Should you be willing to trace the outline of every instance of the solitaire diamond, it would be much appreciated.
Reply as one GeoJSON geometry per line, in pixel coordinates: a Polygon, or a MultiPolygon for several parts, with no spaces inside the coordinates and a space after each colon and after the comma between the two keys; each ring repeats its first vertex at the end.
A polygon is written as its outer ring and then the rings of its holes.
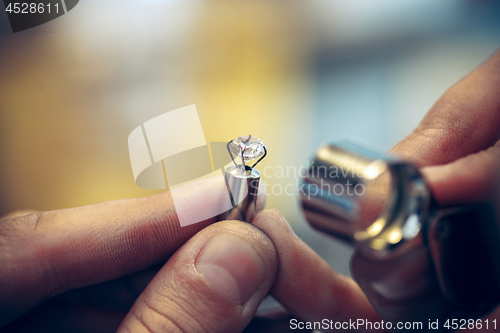
{"type": "Polygon", "coordinates": [[[232,153],[240,157],[243,155],[244,162],[248,162],[260,157],[264,155],[267,149],[267,145],[260,139],[256,137],[250,135],[248,136],[241,136],[233,140],[229,143],[229,147],[232,153]]]}

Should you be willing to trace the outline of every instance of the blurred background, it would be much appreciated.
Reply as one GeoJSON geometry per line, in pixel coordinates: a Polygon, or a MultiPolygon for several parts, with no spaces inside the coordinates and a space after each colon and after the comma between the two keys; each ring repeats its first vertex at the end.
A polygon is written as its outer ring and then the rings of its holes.
{"type": "Polygon", "coordinates": [[[269,155],[260,166],[268,194],[267,207],[281,210],[296,232],[340,272],[348,274],[350,249],[311,230],[300,213],[296,196],[283,193],[287,184],[297,187],[298,169],[322,142],[348,136],[360,138],[388,149],[411,132],[434,102],[453,84],[481,63],[500,46],[500,4],[493,1],[420,0],[346,1],[323,0],[305,1],[145,0],[82,0],[70,13],[41,26],[12,35],[4,10],[0,17],[0,215],[18,209],[52,210],[91,204],[103,201],[152,195],[160,191],[141,189],[134,182],[128,153],[127,138],[133,129],[153,117],[190,104],[196,104],[207,142],[228,140],[250,133],[264,140],[269,148],[269,155]]]}

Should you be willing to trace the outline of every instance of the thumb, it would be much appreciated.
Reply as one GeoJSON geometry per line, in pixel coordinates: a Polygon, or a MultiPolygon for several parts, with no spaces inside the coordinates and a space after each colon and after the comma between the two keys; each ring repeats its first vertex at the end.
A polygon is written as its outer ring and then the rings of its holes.
{"type": "Polygon", "coordinates": [[[169,332],[173,331],[192,332],[213,332],[242,331],[254,315],[262,299],[266,296],[274,281],[277,271],[278,261],[276,251],[269,237],[259,229],[250,224],[233,221],[224,221],[205,228],[192,238],[173,255],[141,294],[120,326],[117,332],[169,332]]]}
{"type": "Polygon", "coordinates": [[[474,154],[472,154],[448,164],[440,166],[435,166],[422,168],[422,171],[436,199],[441,206],[446,206],[475,203],[480,202],[491,202],[494,206],[500,204],[494,201],[500,199],[500,175],[498,172],[500,169],[500,140],[494,146],[474,154]]]}

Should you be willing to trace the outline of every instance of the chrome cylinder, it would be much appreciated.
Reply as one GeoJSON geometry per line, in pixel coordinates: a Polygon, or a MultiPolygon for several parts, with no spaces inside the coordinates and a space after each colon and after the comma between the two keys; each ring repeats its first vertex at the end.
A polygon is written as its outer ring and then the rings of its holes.
{"type": "Polygon", "coordinates": [[[354,245],[366,255],[382,258],[398,254],[422,243],[422,225],[429,213],[431,198],[428,188],[416,167],[395,157],[376,152],[350,141],[343,140],[321,146],[317,151],[308,167],[300,193],[300,201],[306,218],[313,227],[354,245]]]}

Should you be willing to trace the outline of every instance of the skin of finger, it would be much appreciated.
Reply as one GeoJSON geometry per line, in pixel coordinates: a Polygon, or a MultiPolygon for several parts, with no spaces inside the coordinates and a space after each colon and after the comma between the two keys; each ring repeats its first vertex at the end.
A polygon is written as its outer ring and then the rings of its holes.
{"type": "Polygon", "coordinates": [[[426,248],[421,247],[403,257],[390,260],[374,260],[365,256],[358,251],[353,256],[351,264],[354,277],[384,321],[391,321],[395,326],[397,322],[418,322],[427,323],[429,319],[443,318],[457,309],[441,295],[439,286],[429,254],[426,248]]]}
{"type": "Polygon", "coordinates": [[[474,325],[473,328],[466,330],[463,332],[473,333],[494,332],[498,332],[500,315],[500,307],[497,307],[496,309],[486,316],[481,319],[481,321],[475,321],[473,325],[474,325]],[[496,319],[496,324],[493,324],[495,319],[496,319]],[[488,321],[488,325],[486,324],[486,320],[488,321]],[[479,322],[480,324],[482,326],[479,326],[479,322]]]}
{"type": "MultiPolygon", "coordinates": [[[[444,166],[440,166],[423,168],[422,171],[427,180],[436,199],[443,206],[452,206],[477,202],[490,202],[496,210],[497,217],[500,217],[500,175],[497,170],[500,170],[500,140],[493,146],[486,150],[466,157],[444,166]]],[[[495,332],[498,330],[491,324],[496,318],[497,322],[500,318],[500,307],[497,307],[493,312],[483,318],[481,322],[477,321],[472,325],[476,328],[466,331],[469,332],[495,332]],[[486,328],[486,319],[490,324],[486,328]],[[481,323],[481,328],[478,327],[479,323],[481,323]]]]}
{"type": "Polygon", "coordinates": [[[250,224],[237,221],[223,221],[210,226],[201,231],[178,250],[158,273],[138,299],[117,332],[159,332],[170,331],[197,332],[235,332],[242,331],[252,318],[260,302],[267,294],[275,279],[278,267],[278,258],[273,243],[265,233],[250,224]],[[265,277],[254,293],[245,303],[239,304],[223,296],[211,287],[205,278],[196,269],[195,262],[200,252],[212,237],[227,234],[240,238],[242,242],[248,243],[259,253],[265,264],[265,277]]]}
{"type": "Polygon", "coordinates": [[[152,268],[118,279],[83,288],[75,289],[54,297],[40,306],[30,311],[21,317],[16,319],[0,329],[1,332],[101,332],[115,332],[125,316],[139,296],[161,267],[157,268],[152,268]]]}
{"type": "Polygon", "coordinates": [[[0,217],[0,221],[4,220],[5,219],[11,219],[15,217],[22,216],[24,216],[30,214],[38,213],[38,211],[26,209],[22,210],[17,210],[9,213],[0,217]]]}
{"type": "Polygon", "coordinates": [[[491,198],[499,197],[498,193],[493,192],[498,190],[498,184],[500,177],[499,173],[500,167],[500,140],[495,145],[486,150],[473,154],[443,166],[426,167],[421,170],[434,197],[441,206],[450,206],[468,204],[487,201],[491,198]]]}
{"type": "MultiPolygon", "coordinates": [[[[163,262],[195,233],[212,223],[216,222],[216,217],[184,227],[180,227],[171,193],[167,192],[147,198],[122,200],[75,208],[14,217],[0,221],[0,281],[3,285],[0,289],[0,327],[47,299],[65,291],[103,282],[133,273],[163,262]]],[[[186,189],[184,205],[198,211],[209,209],[227,194],[227,188],[208,180],[194,185],[186,189]]],[[[259,211],[265,205],[265,192],[261,191],[257,202],[259,211]]]]}
{"type": "Polygon", "coordinates": [[[415,131],[392,148],[390,152],[399,156],[419,166],[442,165],[487,148],[491,146],[500,139],[500,96],[498,92],[500,88],[500,52],[497,52],[482,65],[460,81],[447,91],[429,111],[415,131]]]}
{"type": "Polygon", "coordinates": [[[379,321],[380,318],[356,283],[351,279],[333,271],[329,265],[296,236],[282,215],[276,210],[260,212],[252,223],[260,228],[272,239],[278,254],[280,264],[276,281],[270,293],[297,318],[308,321],[319,321],[326,319],[337,321],[348,321],[352,319],[364,318],[373,322],[379,321]]]}

